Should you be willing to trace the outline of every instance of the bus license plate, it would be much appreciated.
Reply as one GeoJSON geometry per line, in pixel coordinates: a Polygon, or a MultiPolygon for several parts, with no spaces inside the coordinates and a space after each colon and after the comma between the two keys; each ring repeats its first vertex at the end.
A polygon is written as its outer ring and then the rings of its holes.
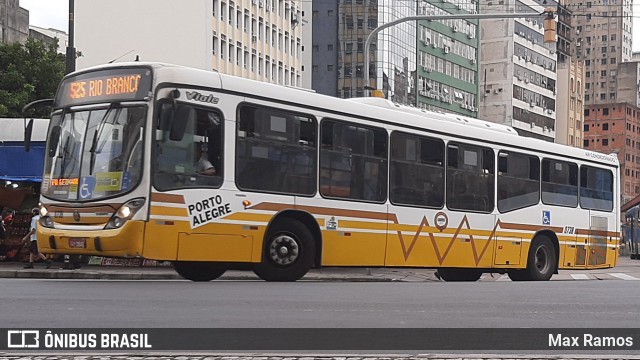
{"type": "Polygon", "coordinates": [[[69,247],[72,248],[86,248],[86,239],[84,238],[69,238],[69,247]]]}

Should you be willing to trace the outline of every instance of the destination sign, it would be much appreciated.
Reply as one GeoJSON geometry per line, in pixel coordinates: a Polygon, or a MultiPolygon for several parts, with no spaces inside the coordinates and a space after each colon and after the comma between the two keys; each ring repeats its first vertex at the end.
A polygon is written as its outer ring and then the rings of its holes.
{"type": "Polygon", "coordinates": [[[115,68],[113,69],[103,70],[85,73],[70,77],[64,80],[59,90],[56,100],[57,106],[65,106],[101,102],[107,102],[133,100],[142,100],[147,97],[151,89],[151,70],[147,68],[125,68],[119,69],[115,68]]]}

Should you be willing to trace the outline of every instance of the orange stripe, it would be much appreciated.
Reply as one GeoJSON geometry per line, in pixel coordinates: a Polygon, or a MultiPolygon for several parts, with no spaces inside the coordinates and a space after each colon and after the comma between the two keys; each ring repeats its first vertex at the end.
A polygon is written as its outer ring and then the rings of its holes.
{"type": "Polygon", "coordinates": [[[184,197],[183,195],[179,195],[162,193],[152,193],[151,196],[151,201],[156,202],[174,203],[179,204],[184,204],[185,202],[184,197]]]}

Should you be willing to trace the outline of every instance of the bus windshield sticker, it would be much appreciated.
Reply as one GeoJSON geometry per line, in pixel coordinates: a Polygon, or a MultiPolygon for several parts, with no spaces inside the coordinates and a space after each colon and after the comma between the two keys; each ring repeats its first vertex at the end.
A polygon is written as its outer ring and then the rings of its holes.
{"type": "Polygon", "coordinates": [[[227,201],[220,195],[216,195],[203,199],[201,196],[196,199],[190,198],[190,195],[185,195],[186,204],[190,220],[191,229],[213,222],[217,219],[222,218],[236,211],[232,207],[231,203],[227,201]]]}
{"type": "Polygon", "coordinates": [[[121,191],[122,187],[122,182],[123,172],[101,172],[96,174],[96,180],[95,191],[98,192],[121,191]]]}

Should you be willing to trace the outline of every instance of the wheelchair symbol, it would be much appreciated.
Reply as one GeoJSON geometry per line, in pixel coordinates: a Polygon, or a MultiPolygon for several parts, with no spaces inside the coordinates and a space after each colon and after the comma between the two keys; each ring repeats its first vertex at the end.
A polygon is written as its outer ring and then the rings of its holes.
{"type": "Polygon", "coordinates": [[[93,190],[95,186],[95,179],[91,178],[83,178],[80,185],[79,190],[79,195],[81,199],[86,199],[91,198],[93,190]]]}
{"type": "Polygon", "coordinates": [[[550,225],[550,211],[543,211],[543,225],[550,225]]]}

